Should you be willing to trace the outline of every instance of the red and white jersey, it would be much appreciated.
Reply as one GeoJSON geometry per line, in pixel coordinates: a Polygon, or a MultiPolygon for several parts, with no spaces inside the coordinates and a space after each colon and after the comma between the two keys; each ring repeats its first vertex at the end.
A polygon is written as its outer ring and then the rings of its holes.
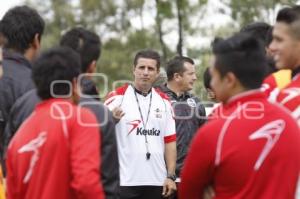
{"type": "Polygon", "coordinates": [[[261,89],[268,97],[271,102],[272,102],[276,101],[276,97],[281,89],[282,89],[289,84],[292,80],[292,71],[287,69],[283,69],[281,70],[280,70],[271,74],[265,78],[261,87],[261,89]]]}
{"type": "Polygon", "coordinates": [[[8,199],[93,199],[103,199],[104,195],[100,179],[100,150],[99,128],[94,124],[98,124],[94,115],[88,110],[76,106],[66,100],[60,99],[49,99],[39,103],[30,117],[24,122],[15,135],[10,143],[7,154],[7,193],[8,199]]]}
{"type": "Polygon", "coordinates": [[[226,104],[219,108],[219,117],[211,120],[199,130],[193,141],[190,151],[186,159],[181,178],[182,180],[179,190],[180,199],[198,199],[203,197],[204,190],[208,186],[212,186],[216,195],[213,199],[294,199],[300,170],[300,131],[295,121],[290,115],[287,110],[278,105],[268,102],[264,93],[254,91],[249,91],[233,98],[226,104]]]}
{"type": "Polygon", "coordinates": [[[146,96],[138,94],[131,85],[125,85],[110,93],[105,103],[109,107],[110,111],[119,105],[125,114],[116,125],[116,130],[118,146],[118,150],[120,169],[120,186],[140,186],[145,185],[162,186],[167,174],[166,166],[164,158],[165,143],[176,141],[175,123],[171,105],[165,94],[161,93],[153,88],[151,92],[146,96]],[[146,160],[147,146],[149,153],[151,153],[150,159],[146,160]],[[142,119],[139,109],[139,106],[143,117],[142,119]],[[146,138],[148,141],[148,146],[146,143],[146,138]],[[149,117],[147,122],[147,116],[149,117]]]}
{"type": "Polygon", "coordinates": [[[300,126],[300,74],[297,74],[293,79],[293,81],[278,94],[276,101],[278,102],[291,111],[293,116],[297,121],[299,126],[300,126]]]}

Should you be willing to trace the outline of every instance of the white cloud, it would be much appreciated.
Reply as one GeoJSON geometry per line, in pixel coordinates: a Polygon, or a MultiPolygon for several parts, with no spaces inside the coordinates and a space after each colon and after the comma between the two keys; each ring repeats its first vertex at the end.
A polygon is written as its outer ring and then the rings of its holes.
{"type": "Polygon", "coordinates": [[[2,20],[3,15],[11,8],[17,5],[22,5],[20,4],[24,1],[20,0],[1,0],[0,5],[0,17],[2,20]]]}

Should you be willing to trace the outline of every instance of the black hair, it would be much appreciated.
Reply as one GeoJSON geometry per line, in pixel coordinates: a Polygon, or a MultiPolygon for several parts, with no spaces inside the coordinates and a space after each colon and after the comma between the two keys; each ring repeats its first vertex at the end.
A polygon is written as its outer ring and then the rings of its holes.
{"type": "Polygon", "coordinates": [[[290,24],[298,20],[300,20],[300,6],[295,6],[291,7],[287,7],[280,10],[276,18],[276,21],[279,22],[284,22],[288,24],[290,24]]]}
{"type": "Polygon", "coordinates": [[[87,70],[92,61],[96,60],[100,57],[101,51],[101,44],[100,39],[98,35],[92,32],[80,27],[77,27],[70,30],[63,35],[60,41],[60,45],[63,46],[67,46],[73,49],[79,53],[81,57],[81,62],[82,66],[81,71],[83,72],[87,72],[87,70]]]}
{"type": "Polygon", "coordinates": [[[264,22],[253,22],[255,23],[251,23],[243,27],[240,32],[248,33],[252,35],[254,37],[261,40],[264,44],[266,46],[267,46],[271,43],[272,39],[272,26],[264,22]]]}
{"type": "Polygon", "coordinates": [[[183,56],[175,56],[175,57],[168,61],[165,68],[167,75],[168,81],[172,80],[174,78],[174,74],[177,73],[182,74],[185,70],[184,63],[187,62],[194,65],[194,61],[191,58],[183,56]]]}
{"type": "Polygon", "coordinates": [[[211,79],[211,75],[209,69],[210,68],[206,68],[203,74],[203,83],[205,88],[207,89],[211,89],[210,83],[211,79]]]}
{"type": "Polygon", "coordinates": [[[213,44],[213,52],[215,56],[215,67],[220,73],[223,78],[228,72],[232,72],[237,78],[244,87],[248,89],[255,89],[260,87],[265,76],[267,67],[267,61],[264,50],[264,47],[261,42],[252,36],[248,34],[244,33],[239,33],[229,38],[224,40],[218,38],[213,44]]]}
{"type": "MultiPolygon", "coordinates": [[[[51,83],[58,80],[68,81],[68,82],[72,83],[72,80],[77,77],[80,73],[80,57],[78,53],[68,47],[55,47],[41,54],[33,64],[32,75],[34,82],[36,86],[38,95],[43,99],[48,99],[54,97],[51,92],[51,83]]],[[[57,83],[53,88],[53,93],[56,95],[68,95],[72,89],[64,83],[57,83]]]]}
{"type": "Polygon", "coordinates": [[[288,7],[281,9],[278,14],[276,18],[276,22],[283,22],[291,26],[293,34],[299,39],[300,37],[300,6],[298,5],[299,6],[288,7]]]}
{"type": "Polygon", "coordinates": [[[0,31],[6,39],[5,46],[7,48],[9,48],[21,53],[24,54],[26,50],[30,47],[30,45],[34,40],[35,35],[38,34],[40,40],[43,34],[45,23],[41,17],[36,10],[27,6],[16,6],[7,11],[1,20],[0,31]]]}
{"type": "Polygon", "coordinates": [[[159,71],[161,61],[159,60],[161,59],[159,53],[153,50],[149,49],[145,49],[140,51],[135,55],[135,56],[133,64],[134,64],[134,68],[136,66],[139,58],[146,58],[156,60],[157,64],[156,66],[159,71]]]}

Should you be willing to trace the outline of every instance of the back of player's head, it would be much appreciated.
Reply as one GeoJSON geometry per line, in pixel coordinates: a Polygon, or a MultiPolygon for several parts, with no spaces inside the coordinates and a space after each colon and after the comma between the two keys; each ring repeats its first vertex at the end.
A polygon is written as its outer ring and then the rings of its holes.
{"type": "Polygon", "coordinates": [[[32,76],[37,89],[37,93],[42,99],[46,99],[54,97],[53,94],[58,95],[67,95],[71,92],[70,87],[65,83],[58,83],[58,81],[66,81],[72,84],[72,80],[77,77],[80,73],[81,66],[81,62],[79,54],[70,48],[68,47],[55,47],[41,54],[33,64],[32,76]],[[51,84],[55,83],[52,92],[51,89],[51,84]]]}
{"type": "Polygon", "coordinates": [[[182,74],[185,70],[184,63],[187,62],[193,65],[194,65],[194,61],[190,58],[185,56],[175,56],[175,57],[168,61],[165,68],[167,75],[168,81],[172,80],[174,78],[174,74],[177,73],[182,74]]]}
{"type": "Polygon", "coordinates": [[[100,57],[101,51],[101,44],[100,39],[98,35],[92,32],[80,27],[77,27],[70,30],[63,35],[60,41],[60,45],[63,46],[67,46],[73,49],[79,53],[81,57],[82,68],[81,71],[83,72],[87,72],[88,68],[91,63],[91,62],[96,61],[100,57]]]}
{"type": "Polygon", "coordinates": [[[215,66],[223,78],[228,72],[232,72],[240,82],[242,86],[248,89],[255,89],[260,87],[264,78],[266,72],[267,64],[264,47],[260,41],[248,34],[243,33],[239,33],[225,40],[221,39],[216,39],[213,44],[213,52],[215,56],[215,66]]]}
{"type": "Polygon", "coordinates": [[[255,23],[251,23],[243,27],[240,32],[242,33],[246,33],[250,34],[254,37],[261,40],[265,45],[266,46],[267,46],[271,43],[272,39],[272,26],[266,23],[262,22],[253,22],[255,23]]]}
{"type": "Polygon", "coordinates": [[[280,10],[277,16],[276,21],[276,22],[280,22],[288,24],[291,28],[292,33],[296,38],[300,39],[300,6],[294,6],[292,7],[287,7],[280,10]]]}
{"type": "Polygon", "coordinates": [[[38,13],[37,11],[27,6],[17,6],[12,8],[6,12],[1,21],[0,31],[5,38],[6,39],[5,46],[7,48],[13,49],[23,54],[30,46],[30,45],[34,40],[36,34],[38,34],[38,39],[40,40],[44,30],[45,25],[44,21],[38,13]]]}
{"type": "Polygon", "coordinates": [[[141,50],[136,53],[133,64],[134,64],[134,68],[137,65],[139,57],[140,58],[144,58],[156,60],[157,64],[156,66],[159,71],[161,61],[159,60],[161,59],[159,53],[153,50],[149,49],[143,49],[145,50],[141,50]]]}

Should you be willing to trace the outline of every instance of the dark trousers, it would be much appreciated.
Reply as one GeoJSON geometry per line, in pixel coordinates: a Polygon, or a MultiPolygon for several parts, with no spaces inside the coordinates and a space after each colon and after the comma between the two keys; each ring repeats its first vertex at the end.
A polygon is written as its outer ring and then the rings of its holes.
{"type": "Polygon", "coordinates": [[[163,190],[162,186],[120,186],[120,199],[165,199],[162,195],[162,190],[163,190]]]}

